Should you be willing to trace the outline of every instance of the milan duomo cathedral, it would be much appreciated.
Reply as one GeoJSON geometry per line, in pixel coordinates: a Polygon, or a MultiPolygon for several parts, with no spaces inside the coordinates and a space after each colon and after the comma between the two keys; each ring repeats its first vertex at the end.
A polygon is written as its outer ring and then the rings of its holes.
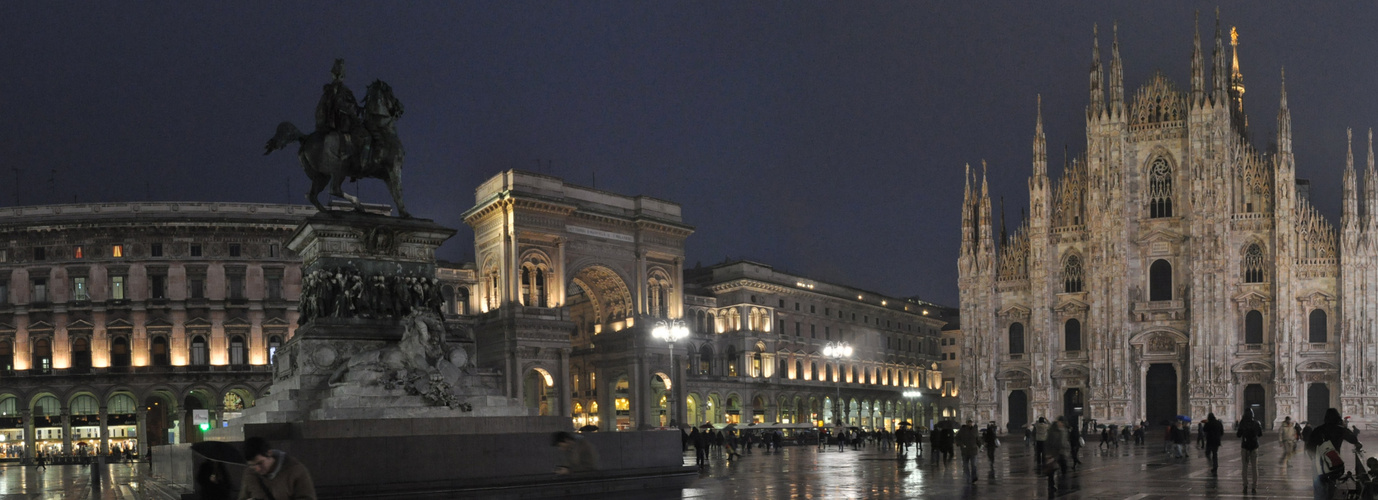
{"type": "Polygon", "coordinates": [[[1339,231],[1309,203],[1305,181],[1296,178],[1285,78],[1279,98],[1275,153],[1250,146],[1236,31],[1230,29],[1231,54],[1227,54],[1217,19],[1213,54],[1209,68],[1196,33],[1187,93],[1159,73],[1127,98],[1117,37],[1112,44],[1107,79],[1096,40],[1089,75],[1086,153],[1066,161],[1059,182],[1050,180],[1040,106],[1034,133],[1029,215],[1011,235],[992,227],[991,198],[985,179],[968,175],[959,259],[963,360],[959,381],[961,417],[1018,426],[1039,417],[1095,419],[1102,423],[1162,422],[1183,414],[1201,420],[1209,411],[1226,421],[1237,420],[1248,407],[1270,428],[1285,417],[1319,423],[1326,408],[1335,407],[1359,426],[1378,422],[1378,352],[1378,186],[1371,131],[1362,189],[1350,151],[1343,173],[1342,213],[1339,231]]]}

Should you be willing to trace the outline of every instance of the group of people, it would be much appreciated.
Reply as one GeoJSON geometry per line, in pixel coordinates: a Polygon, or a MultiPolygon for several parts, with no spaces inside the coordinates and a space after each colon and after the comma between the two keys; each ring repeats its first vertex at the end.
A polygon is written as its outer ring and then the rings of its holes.
{"type": "Polygon", "coordinates": [[[695,449],[697,466],[703,467],[708,465],[709,454],[715,454],[720,457],[725,455],[728,459],[739,458],[744,454],[751,454],[753,448],[764,448],[765,453],[778,452],[783,444],[784,439],[783,432],[778,429],[761,431],[749,430],[744,432],[736,429],[714,429],[705,427],[701,432],[698,427],[682,435],[682,450],[687,452],[690,445],[695,449]]]}

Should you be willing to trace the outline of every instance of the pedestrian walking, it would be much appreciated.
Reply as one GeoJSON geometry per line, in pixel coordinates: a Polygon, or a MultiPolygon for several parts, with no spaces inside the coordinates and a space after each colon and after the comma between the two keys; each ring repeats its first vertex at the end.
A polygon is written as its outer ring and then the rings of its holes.
{"type": "Polygon", "coordinates": [[[1069,455],[1072,461],[1071,468],[1076,471],[1077,466],[1081,464],[1078,455],[1082,442],[1081,433],[1077,426],[1073,425],[1068,427],[1068,437],[1069,455]]]}
{"type": "Polygon", "coordinates": [[[1252,408],[1245,408],[1242,419],[1237,426],[1236,434],[1241,440],[1243,470],[1243,485],[1245,493],[1256,492],[1258,476],[1257,452],[1259,445],[1258,438],[1262,436],[1262,425],[1255,419],[1252,408]]]}
{"type": "Polygon", "coordinates": [[[1279,428],[1279,443],[1281,450],[1281,457],[1278,464],[1285,467],[1291,468],[1290,458],[1295,454],[1298,436],[1296,430],[1295,423],[1290,420],[1290,416],[1284,418],[1284,420],[1279,428]]]}
{"type": "Polygon", "coordinates": [[[1204,437],[1206,456],[1211,466],[1211,474],[1216,476],[1218,467],[1218,451],[1221,445],[1221,441],[1224,431],[1222,422],[1217,419],[1213,412],[1208,414],[1207,420],[1201,424],[1201,433],[1204,437]]]}
{"type": "Polygon", "coordinates": [[[1050,494],[1057,490],[1054,474],[1060,469],[1061,475],[1065,480],[1067,468],[1066,456],[1069,444],[1068,435],[1064,417],[1059,417],[1055,423],[1049,427],[1044,444],[1044,461],[1041,462],[1043,472],[1048,476],[1048,489],[1050,494]]]}
{"type": "Polygon", "coordinates": [[[1000,445],[997,436],[997,427],[994,421],[989,423],[984,432],[983,443],[986,449],[991,468],[991,473],[994,474],[995,454],[996,448],[1000,445]]]}
{"type": "Polygon", "coordinates": [[[1045,456],[1045,448],[1048,432],[1051,424],[1044,417],[1040,417],[1034,427],[1035,451],[1035,459],[1036,463],[1043,463],[1045,456]]]}
{"type": "Polygon", "coordinates": [[[1099,447],[1100,450],[1103,451],[1112,445],[1110,443],[1111,439],[1108,427],[1106,427],[1101,429],[1101,437],[1099,447]]]}
{"type": "Polygon", "coordinates": [[[703,467],[708,465],[707,460],[709,444],[706,431],[700,433],[697,427],[691,431],[690,436],[696,455],[696,466],[703,467]]]}
{"type": "Polygon", "coordinates": [[[1305,443],[1307,453],[1317,462],[1315,475],[1313,477],[1313,498],[1317,500],[1328,500],[1334,496],[1337,476],[1343,473],[1343,464],[1339,469],[1339,474],[1331,472],[1330,466],[1341,457],[1337,453],[1344,441],[1352,442],[1356,452],[1361,451],[1363,447],[1351,430],[1345,427],[1337,409],[1329,408],[1326,413],[1323,424],[1310,431],[1305,443]],[[1334,457],[1327,457],[1325,451],[1335,451],[1334,457]]]}
{"type": "Polygon", "coordinates": [[[1183,459],[1190,457],[1187,448],[1190,443],[1190,429],[1185,421],[1178,421],[1175,426],[1172,426],[1170,430],[1170,436],[1174,458],[1183,459]]]}
{"type": "Polygon", "coordinates": [[[962,461],[965,477],[972,483],[977,482],[977,460],[980,444],[980,438],[972,420],[968,419],[965,424],[958,431],[955,437],[956,444],[960,447],[961,451],[962,461]]]}

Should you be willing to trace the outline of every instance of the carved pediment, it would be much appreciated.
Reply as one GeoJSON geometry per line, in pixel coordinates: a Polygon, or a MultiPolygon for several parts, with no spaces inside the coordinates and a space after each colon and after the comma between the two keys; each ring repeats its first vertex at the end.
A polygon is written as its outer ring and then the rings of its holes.
{"type": "Polygon", "coordinates": [[[108,321],[106,324],[107,329],[116,328],[132,328],[132,323],[122,318],[120,319],[116,319],[112,321],[108,321]]]}
{"type": "Polygon", "coordinates": [[[1231,370],[1237,373],[1246,372],[1272,372],[1272,367],[1260,362],[1250,361],[1239,364],[1231,370]]]}
{"type": "Polygon", "coordinates": [[[266,320],[262,323],[265,326],[288,326],[286,319],[274,317],[266,320]]]}
{"type": "Polygon", "coordinates": [[[45,321],[36,321],[31,323],[28,327],[29,330],[53,330],[53,325],[45,321]]]}
{"type": "Polygon", "coordinates": [[[1163,229],[1154,229],[1140,236],[1138,242],[1140,245],[1149,246],[1156,242],[1162,242],[1172,244],[1177,244],[1185,240],[1185,236],[1174,231],[1163,229]]]}
{"type": "Polygon", "coordinates": [[[244,318],[236,316],[225,321],[224,324],[226,326],[250,326],[250,322],[244,318]]]}
{"type": "Polygon", "coordinates": [[[1022,370],[1007,370],[995,378],[998,380],[1006,381],[1019,380],[1027,380],[1031,378],[1029,374],[1022,370]]]}
{"type": "Polygon", "coordinates": [[[1061,379],[1066,379],[1085,378],[1088,372],[1083,368],[1079,366],[1067,366],[1060,369],[1053,377],[1061,379]]]}
{"type": "Polygon", "coordinates": [[[87,321],[79,319],[68,324],[67,327],[69,329],[91,329],[95,326],[93,324],[87,321]]]}
{"type": "Polygon", "coordinates": [[[1012,305],[996,313],[999,317],[1014,321],[1027,321],[1031,314],[1031,310],[1029,308],[1018,305],[1012,305]]]}
{"type": "Polygon", "coordinates": [[[183,324],[187,327],[210,327],[211,325],[210,321],[202,317],[197,317],[188,320],[183,324]]]}
{"type": "Polygon", "coordinates": [[[1321,361],[1312,361],[1298,367],[1298,371],[1310,372],[1329,371],[1337,371],[1337,367],[1329,363],[1321,361]]]}
{"type": "Polygon", "coordinates": [[[14,326],[8,323],[0,322],[0,331],[11,331],[16,330],[14,326]]]}
{"type": "Polygon", "coordinates": [[[1315,290],[1302,296],[1298,297],[1299,302],[1312,308],[1325,307],[1333,307],[1336,300],[1335,296],[1319,290],[1315,290]]]}
{"type": "Polygon", "coordinates": [[[1089,310],[1089,304],[1076,298],[1063,298],[1055,310],[1059,313],[1066,316],[1074,316],[1079,315],[1089,310]]]}
{"type": "Polygon", "coordinates": [[[145,323],[146,328],[161,327],[170,327],[173,325],[164,318],[160,317],[156,317],[149,320],[145,323]]]}
{"type": "Polygon", "coordinates": [[[1244,310],[1253,309],[1263,309],[1271,302],[1271,298],[1253,290],[1247,290],[1233,297],[1233,299],[1240,308],[1244,310]]]}

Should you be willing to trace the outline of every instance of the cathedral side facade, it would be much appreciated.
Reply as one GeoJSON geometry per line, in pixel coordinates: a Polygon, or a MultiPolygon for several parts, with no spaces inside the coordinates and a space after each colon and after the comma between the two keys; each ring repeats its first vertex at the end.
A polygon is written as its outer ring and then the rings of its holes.
{"type": "Polygon", "coordinates": [[[1209,411],[1226,420],[1237,420],[1248,407],[1268,426],[1287,418],[1316,421],[1331,406],[1361,425],[1378,421],[1378,387],[1375,383],[1375,295],[1378,291],[1378,184],[1371,145],[1361,188],[1351,152],[1344,173],[1343,213],[1338,230],[1310,204],[1296,178],[1285,84],[1281,90],[1275,153],[1251,147],[1235,31],[1230,31],[1228,54],[1218,21],[1210,66],[1195,35],[1190,88],[1183,92],[1163,74],[1154,75],[1132,95],[1125,95],[1118,40],[1113,41],[1108,76],[1101,63],[1098,40],[1092,53],[1085,153],[1068,160],[1057,183],[1049,179],[1041,109],[1036,123],[1028,216],[1011,235],[994,226],[986,177],[969,174],[962,214],[962,240],[958,266],[963,329],[960,406],[962,416],[1020,426],[1041,416],[1157,424],[1183,414],[1202,419],[1209,411]]]}

